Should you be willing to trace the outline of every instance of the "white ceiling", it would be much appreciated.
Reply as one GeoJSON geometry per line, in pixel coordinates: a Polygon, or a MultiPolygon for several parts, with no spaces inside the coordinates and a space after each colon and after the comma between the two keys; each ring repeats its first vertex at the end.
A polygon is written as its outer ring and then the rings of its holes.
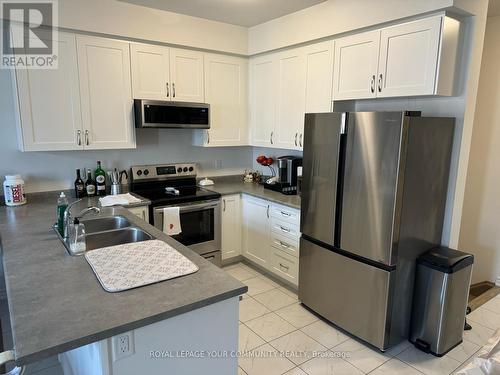
{"type": "Polygon", "coordinates": [[[489,16],[500,16],[500,0],[490,0],[489,4],[488,15],[489,16]]]}
{"type": "Polygon", "coordinates": [[[242,26],[249,27],[280,17],[325,1],[326,0],[119,0],[126,2],[157,9],[228,23],[242,26]]]}

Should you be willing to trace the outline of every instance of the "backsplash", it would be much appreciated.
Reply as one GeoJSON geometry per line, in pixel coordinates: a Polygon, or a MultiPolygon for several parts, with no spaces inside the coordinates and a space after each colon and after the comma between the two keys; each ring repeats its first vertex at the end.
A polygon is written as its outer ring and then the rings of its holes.
{"type": "MultiPolygon", "coordinates": [[[[264,155],[268,157],[273,157],[276,161],[276,158],[283,156],[298,156],[302,157],[302,151],[291,150],[277,149],[273,148],[253,147],[252,165],[252,169],[259,171],[265,175],[270,175],[270,169],[261,165],[256,162],[256,158],[260,155],[264,155]]],[[[277,165],[275,161],[272,166],[277,173],[277,165]]]]}

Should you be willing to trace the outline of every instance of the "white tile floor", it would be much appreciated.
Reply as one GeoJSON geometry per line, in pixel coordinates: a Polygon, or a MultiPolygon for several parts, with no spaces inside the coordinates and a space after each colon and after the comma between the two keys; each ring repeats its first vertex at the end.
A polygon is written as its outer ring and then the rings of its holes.
{"type": "Polygon", "coordinates": [[[474,329],[464,332],[464,342],[441,358],[426,354],[416,349],[407,341],[383,353],[367,345],[340,331],[305,308],[299,303],[296,293],[278,283],[246,264],[238,263],[223,268],[233,276],[249,286],[249,291],[240,302],[240,325],[239,350],[253,354],[239,360],[239,375],[279,375],[322,375],[363,374],[386,375],[431,375],[452,374],[464,364],[469,362],[474,355],[500,326],[500,295],[470,314],[467,319],[474,329]],[[280,351],[286,355],[279,355],[280,351]]]}
{"type": "MultiPolygon", "coordinates": [[[[361,374],[382,375],[432,375],[451,374],[470,360],[500,326],[500,295],[470,314],[468,320],[474,329],[464,332],[464,342],[443,357],[438,358],[415,349],[409,342],[404,342],[384,353],[378,351],[345,334],[300,305],[296,293],[278,283],[246,264],[240,263],[223,268],[229,273],[249,286],[249,291],[240,302],[239,351],[254,353],[253,357],[240,358],[238,375],[351,375],[361,374]],[[278,355],[285,351],[285,356],[278,355]]],[[[28,366],[26,373],[32,375],[62,375],[62,370],[55,357],[28,366]]]]}

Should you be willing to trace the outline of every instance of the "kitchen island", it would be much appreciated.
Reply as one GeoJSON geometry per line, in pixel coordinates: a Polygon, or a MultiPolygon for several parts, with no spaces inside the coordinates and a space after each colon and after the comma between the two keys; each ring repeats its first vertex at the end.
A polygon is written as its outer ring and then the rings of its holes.
{"type": "MultiPolygon", "coordinates": [[[[151,373],[170,371],[179,374],[201,369],[207,373],[236,374],[237,358],[186,358],[181,351],[192,351],[237,350],[238,314],[238,299],[248,288],[192,251],[121,207],[102,209],[100,216],[120,215],[155,238],[166,242],[198,266],[199,270],[194,274],[118,293],[107,293],[102,287],[84,257],[70,256],[52,229],[57,193],[45,193],[28,196],[29,204],[21,207],[0,207],[0,230],[5,281],[17,364],[24,365],[61,353],[68,353],[62,356],[88,356],[98,349],[101,357],[101,373],[133,374],[140,370],[131,364],[141,364],[140,371],[151,373]],[[131,331],[132,354],[122,358],[116,358],[116,336],[131,331]]],[[[86,199],[72,208],[74,213],[97,201],[86,199]]]]}

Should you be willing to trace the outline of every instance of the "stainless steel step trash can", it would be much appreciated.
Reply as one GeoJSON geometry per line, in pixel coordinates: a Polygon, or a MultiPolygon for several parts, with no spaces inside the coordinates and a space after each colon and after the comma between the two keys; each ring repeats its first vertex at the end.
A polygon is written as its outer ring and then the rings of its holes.
{"type": "Polygon", "coordinates": [[[417,260],[416,274],[411,323],[410,341],[418,348],[424,351],[440,357],[461,343],[463,334],[473,261],[473,255],[445,247],[438,247],[423,254],[417,260]]]}

